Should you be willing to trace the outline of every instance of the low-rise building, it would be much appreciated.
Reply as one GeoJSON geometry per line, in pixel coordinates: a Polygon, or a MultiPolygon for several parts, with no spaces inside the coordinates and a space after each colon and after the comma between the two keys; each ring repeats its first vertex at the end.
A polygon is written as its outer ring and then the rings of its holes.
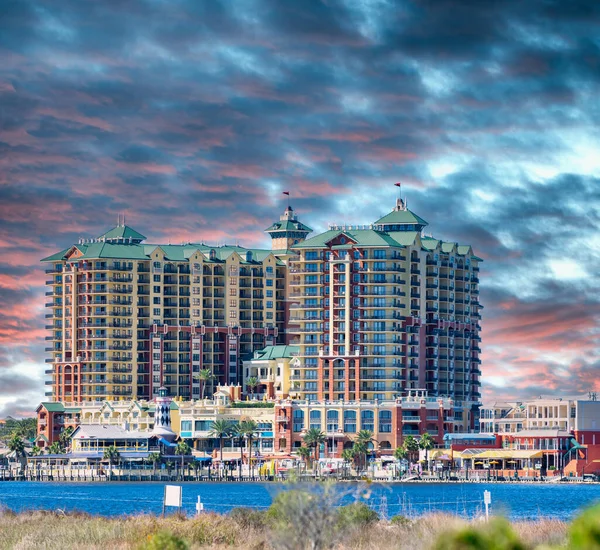
{"type": "Polygon", "coordinates": [[[245,395],[253,395],[259,398],[270,399],[282,399],[295,396],[298,391],[299,384],[296,380],[299,374],[294,375],[291,368],[301,362],[295,357],[300,349],[296,346],[277,345],[279,346],[269,346],[262,350],[255,353],[253,358],[243,362],[244,374],[244,383],[243,390],[245,395]],[[250,387],[247,382],[252,379],[259,383],[257,387],[250,387]]]}
{"type": "Polygon", "coordinates": [[[361,430],[367,430],[373,433],[372,449],[382,454],[392,454],[397,447],[401,446],[405,437],[411,435],[418,438],[425,433],[429,433],[437,444],[442,445],[444,434],[449,433],[470,431],[472,412],[470,406],[464,407],[462,402],[440,397],[429,397],[426,391],[422,390],[408,391],[407,396],[393,400],[325,401],[298,401],[286,400],[277,403],[275,409],[275,451],[291,452],[302,445],[304,435],[311,428],[319,429],[326,434],[327,442],[323,449],[324,455],[339,457],[344,449],[352,447],[356,434],[361,430]]]}

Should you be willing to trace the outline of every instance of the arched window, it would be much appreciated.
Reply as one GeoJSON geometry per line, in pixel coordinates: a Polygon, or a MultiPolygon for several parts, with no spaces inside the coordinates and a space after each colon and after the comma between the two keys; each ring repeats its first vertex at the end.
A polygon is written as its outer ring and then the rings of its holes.
{"type": "Polygon", "coordinates": [[[339,427],[339,412],[336,410],[327,410],[327,432],[336,432],[339,427]]]}
{"type": "Polygon", "coordinates": [[[310,421],[310,428],[312,429],[316,429],[320,430],[322,429],[321,422],[321,411],[319,410],[311,410],[310,413],[309,417],[310,421]]]}
{"type": "Polygon", "coordinates": [[[390,442],[386,441],[382,441],[379,445],[379,449],[382,450],[391,450],[392,447],[390,442]]]}
{"type": "Polygon", "coordinates": [[[293,431],[295,432],[299,432],[303,430],[304,428],[304,412],[301,410],[294,410],[293,415],[293,431]]]}
{"type": "Polygon", "coordinates": [[[344,432],[349,433],[356,433],[356,410],[344,410],[344,432]]]}
{"type": "Polygon", "coordinates": [[[379,412],[379,432],[384,433],[391,433],[392,423],[392,415],[391,411],[387,410],[383,410],[379,412]]]}
{"type": "Polygon", "coordinates": [[[363,410],[361,413],[361,430],[374,431],[374,412],[371,410],[363,410]]]}

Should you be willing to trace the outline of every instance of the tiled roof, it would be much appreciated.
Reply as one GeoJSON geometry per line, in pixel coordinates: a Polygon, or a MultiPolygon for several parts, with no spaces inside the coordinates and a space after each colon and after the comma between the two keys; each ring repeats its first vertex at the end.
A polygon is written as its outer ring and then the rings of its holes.
{"type": "Polygon", "coordinates": [[[99,239],[109,240],[110,239],[131,239],[134,241],[141,241],[146,239],[146,237],[132,228],[126,225],[118,225],[106,233],[100,236],[99,239]]]}
{"type": "Polygon", "coordinates": [[[408,209],[404,210],[395,210],[376,221],[375,224],[379,225],[382,224],[408,225],[412,224],[416,224],[424,226],[428,225],[428,222],[408,209]]]}
{"type": "Polygon", "coordinates": [[[269,346],[261,350],[256,352],[254,359],[259,360],[267,360],[283,358],[291,358],[293,353],[297,353],[299,350],[298,346],[277,345],[275,346],[269,346]]]}
{"type": "Polygon", "coordinates": [[[90,425],[82,424],[73,432],[73,439],[146,439],[152,436],[150,432],[145,432],[129,431],[119,426],[107,425],[90,425]]]}

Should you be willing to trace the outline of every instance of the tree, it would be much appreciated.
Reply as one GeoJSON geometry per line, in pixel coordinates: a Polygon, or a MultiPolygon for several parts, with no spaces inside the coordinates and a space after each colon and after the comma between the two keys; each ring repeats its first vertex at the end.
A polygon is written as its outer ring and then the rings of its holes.
{"type": "Polygon", "coordinates": [[[237,429],[238,434],[240,434],[246,439],[247,443],[247,450],[249,463],[251,471],[251,476],[253,477],[252,449],[253,441],[257,435],[258,428],[258,424],[253,420],[244,420],[238,424],[237,429]]]}
{"type": "Polygon", "coordinates": [[[41,448],[36,445],[35,444],[32,448],[31,452],[31,456],[38,456],[42,454],[42,452],[41,448]]]}
{"type": "Polygon", "coordinates": [[[355,459],[356,455],[355,454],[355,450],[352,448],[348,449],[343,449],[341,457],[344,461],[344,469],[346,473],[346,464],[349,463],[353,463],[355,459]]]}
{"type": "Polygon", "coordinates": [[[184,457],[191,455],[192,449],[188,443],[184,441],[181,441],[177,443],[175,450],[175,454],[181,456],[181,471],[183,477],[184,463],[184,457]]]}
{"type": "Polygon", "coordinates": [[[370,430],[360,430],[356,436],[354,447],[355,448],[355,452],[359,457],[363,457],[363,467],[366,468],[366,459],[369,449],[369,445],[374,441],[373,434],[370,430]]]}
{"type": "Polygon", "coordinates": [[[296,452],[300,458],[304,461],[305,464],[309,463],[312,453],[310,447],[306,446],[302,446],[298,448],[297,447],[296,452]]]}
{"type": "Polygon", "coordinates": [[[113,444],[104,450],[103,458],[109,461],[109,470],[110,476],[112,479],[112,467],[113,463],[119,460],[120,454],[117,448],[113,444]]]}
{"type": "Polygon", "coordinates": [[[217,419],[212,423],[210,433],[209,431],[209,436],[219,439],[220,447],[220,458],[221,464],[223,461],[223,443],[224,439],[229,437],[232,435],[234,426],[232,422],[228,420],[222,419],[217,419]]]}
{"type": "Polygon", "coordinates": [[[14,433],[11,438],[8,442],[8,446],[9,450],[15,454],[15,458],[19,460],[21,467],[21,473],[23,472],[26,464],[24,460],[26,456],[25,445],[23,439],[16,433],[14,433]]]}
{"type": "Polygon", "coordinates": [[[157,452],[153,452],[149,454],[148,458],[148,462],[150,462],[153,466],[153,473],[155,476],[156,472],[156,467],[159,462],[161,462],[162,458],[162,457],[161,453],[157,452]]]}
{"type": "Polygon", "coordinates": [[[249,377],[246,381],[246,385],[249,389],[252,395],[253,395],[255,390],[260,384],[259,380],[257,377],[251,376],[253,377],[249,377]]]}
{"type": "Polygon", "coordinates": [[[314,450],[314,454],[315,460],[318,460],[318,450],[321,444],[326,441],[326,435],[322,431],[317,428],[310,428],[303,437],[304,442],[308,447],[312,447],[314,450]]]}
{"type": "Polygon", "coordinates": [[[434,449],[435,443],[431,435],[426,432],[421,437],[419,441],[419,445],[420,449],[425,450],[425,458],[427,466],[427,470],[429,470],[429,450],[434,449]]]}
{"type": "Polygon", "coordinates": [[[402,446],[397,447],[394,452],[394,458],[395,456],[396,460],[401,461],[407,460],[408,455],[408,451],[402,446]]]}
{"type": "Polygon", "coordinates": [[[56,455],[60,454],[64,454],[64,450],[59,441],[54,441],[48,448],[48,454],[56,455]]]}
{"type": "Polygon", "coordinates": [[[363,469],[366,468],[366,456],[368,452],[368,447],[366,442],[359,440],[355,440],[352,450],[354,459],[357,463],[357,466],[363,469]]]}
{"type": "Polygon", "coordinates": [[[419,444],[417,440],[411,435],[407,435],[404,439],[403,445],[408,454],[410,462],[413,462],[414,454],[419,452],[419,444]]]}
{"type": "Polygon", "coordinates": [[[214,377],[210,369],[201,369],[197,375],[194,375],[194,378],[202,381],[202,399],[206,398],[205,397],[205,391],[209,381],[214,377]]]}
{"type": "Polygon", "coordinates": [[[60,433],[59,438],[59,442],[61,446],[63,449],[67,449],[70,445],[72,435],[74,431],[74,427],[68,427],[60,433]]]}

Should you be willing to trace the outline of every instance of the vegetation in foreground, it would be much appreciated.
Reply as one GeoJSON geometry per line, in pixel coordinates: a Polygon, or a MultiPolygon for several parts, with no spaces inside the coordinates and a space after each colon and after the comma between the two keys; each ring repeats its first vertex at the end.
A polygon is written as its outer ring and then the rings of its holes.
{"type": "Polygon", "coordinates": [[[570,524],[552,520],[510,523],[500,518],[493,519],[488,523],[479,520],[467,521],[454,516],[435,514],[413,519],[400,516],[387,520],[380,519],[376,512],[359,500],[350,505],[338,506],[340,494],[327,486],[318,490],[294,489],[278,494],[269,510],[261,511],[241,507],[226,515],[208,513],[192,518],[176,515],[163,518],[143,515],[110,519],[79,513],[32,512],[16,514],[3,510],[0,519],[0,549],[24,549],[67,550],[76,549],[177,550],[239,548],[261,550],[322,550],[326,549],[437,550],[550,550],[564,548],[575,550],[600,550],[600,506],[588,510],[570,524]]]}

